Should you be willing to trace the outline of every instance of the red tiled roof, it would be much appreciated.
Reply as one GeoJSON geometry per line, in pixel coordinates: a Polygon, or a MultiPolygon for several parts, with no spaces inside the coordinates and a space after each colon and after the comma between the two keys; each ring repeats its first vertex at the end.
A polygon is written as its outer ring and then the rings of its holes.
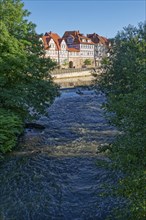
{"type": "MultiPolygon", "coordinates": [[[[61,45],[61,44],[64,39],[65,43],[66,43],[65,39],[61,38],[57,41],[59,41],[59,45],[61,45]]],[[[66,46],[67,46],[67,45],[66,44],[66,46]]]]}
{"type": "Polygon", "coordinates": [[[74,37],[78,35],[79,34],[81,33],[78,31],[66,31],[63,36],[63,38],[66,38],[71,35],[74,37]]]}
{"type": "Polygon", "coordinates": [[[74,37],[73,38],[73,43],[72,48],[68,48],[67,44],[66,46],[69,52],[70,51],[79,52],[79,50],[75,48],[75,45],[81,44],[85,44],[89,45],[98,44],[100,43],[105,45],[108,46],[109,44],[109,40],[106,38],[95,33],[91,34],[87,34],[87,36],[85,36],[78,31],[66,31],[63,36],[62,39],[58,34],[50,32],[46,32],[44,36],[42,36],[42,38],[44,45],[45,49],[49,49],[49,43],[52,38],[56,46],[56,50],[60,50],[61,49],[60,46],[62,41],[65,40],[66,44],[67,42],[67,38],[70,36],[74,37]],[[85,40],[85,42],[82,42],[82,40],[85,40]],[[90,42],[86,42],[89,40],[90,40],[90,42]]]}
{"type": "Polygon", "coordinates": [[[61,39],[59,35],[55,33],[50,32],[50,36],[54,41],[58,50],[60,49],[59,40],[60,39],[61,39]]]}
{"type": "Polygon", "coordinates": [[[49,49],[49,45],[48,45],[51,38],[50,38],[47,36],[42,36],[42,38],[44,46],[45,49],[49,49]]]}
{"type": "Polygon", "coordinates": [[[95,44],[100,43],[108,46],[109,42],[110,41],[106,38],[95,33],[91,34],[87,34],[87,38],[88,36],[95,44]]]}
{"type": "Polygon", "coordinates": [[[68,51],[71,52],[79,52],[81,51],[75,48],[68,48],[68,51]]]}
{"type": "Polygon", "coordinates": [[[108,44],[109,43],[108,39],[102,36],[98,36],[101,43],[104,44],[108,44]]]}
{"type": "Polygon", "coordinates": [[[44,44],[45,49],[49,49],[49,46],[48,45],[50,40],[53,39],[54,43],[55,41],[56,49],[59,50],[60,50],[60,47],[59,40],[61,40],[60,36],[58,34],[50,32],[46,32],[44,36],[42,37],[44,44]]]}
{"type": "Polygon", "coordinates": [[[74,39],[74,44],[82,44],[80,43],[85,44],[94,44],[91,40],[91,39],[85,36],[78,31],[66,31],[63,36],[64,39],[65,37],[65,41],[69,36],[72,36],[74,39]],[[82,42],[82,39],[89,40],[92,42],[82,42]]]}

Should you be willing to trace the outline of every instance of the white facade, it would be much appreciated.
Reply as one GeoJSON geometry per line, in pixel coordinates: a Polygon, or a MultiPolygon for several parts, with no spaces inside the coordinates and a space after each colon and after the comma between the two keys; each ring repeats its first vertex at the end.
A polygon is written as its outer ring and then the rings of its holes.
{"type": "Polygon", "coordinates": [[[90,44],[80,44],[80,55],[83,59],[84,56],[84,58],[88,58],[89,60],[89,58],[93,59],[94,57],[94,45],[90,44]]]}
{"type": "Polygon", "coordinates": [[[49,49],[47,50],[46,51],[46,57],[51,57],[51,59],[57,62],[58,62],[58,51],[56,47],[56,45],[53,39],[51,39],[48,44],[49,49]]]}
{"type": "Polygon", "coordinates": [[[49,57],[54,60],[58,63],[58,65],[64,66],[64,67],[71,62],[73,63],[73,67],[81,67],[84,65],[84,61],[87,59],[91,60],[92,66],[100,63],[101,59],[105,56],[107,55],[108,49],[108,48],[104,42],[104,41],[108,40],[107,39],[103,37],[101,38],[100,36],[101,42],[100,41],[94,42],[94,39],[92,39],[92,36],[99,37],[99,35],[95,34],[86,37],[78,31],[70,31],[65,33],[62,39],[61,37],[55,33],[50,32],[45,34],[46,35],[42,37],[44,44],[46,52],[46,57],[49,57]]]}
{"type": "Polygon", "coordinates": [[[68,52],[66,42],[63,40],[62,40],[60,45],[59,56],[59,62],[58,63],[62,65],[63,64],[67,62],[68,56],[68,52]]]}

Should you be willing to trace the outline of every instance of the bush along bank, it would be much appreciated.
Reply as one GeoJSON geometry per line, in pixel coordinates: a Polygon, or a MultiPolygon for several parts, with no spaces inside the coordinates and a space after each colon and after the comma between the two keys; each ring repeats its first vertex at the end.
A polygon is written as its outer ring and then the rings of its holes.
{"type": "Polygon", "coordinates": [[[2,109],[0,109],[0,154],[2,159],[2,155],[10,151],[16,146],[17,140],[19,136],[23,131],[24,125],[23,121],[20,116],[19,116],[15,113],[12,112],[8,110],[2,109]]]}
{"type": "Polygon", "coordinates": [[[0,56],[0,152],[3,154],[13,149],[17,142],[17,138],[22,132],[24,124],[24,120],[28,120],[30,116],[30,109],[35,109],[36,115],[48,113],[46,111],[46,102],[47,106],[51,105],[58,94],[58,86],[54,84],[49,73],[51,71],[56,67],[56,63],[49,58],[45,58],[45,51],[39,39],[39,35],[35,32],[36,25],[26,19],[30,13],[24,9],[24,3],[20,0],[4,0],[0,2],[1,13],[0,38],[1,51],[0,56]]]}
{"type": "Polygon", "coordinates": [[[114,40],[113,46],[111,49],[111,54],[109,58],[103,60],[102,67],[102,72],[99,83],[100,85],[100,89],[103,90],[107,98],[107,103],[105,103],[104,107],[107,112],[109,121],[121,131],[121,134],[112,145],[102,150],[108,150],[108,155],[112,162],[113,168],[120,170],[124,173],[124,177],[120,178],[118,188],[114,188],[114,193],[118,196],[126,197],[130,203],[130,211],[128,206],[124,211],[116,209],[115,214],[116,219],[137,220],[144,220],[146,216],[145,193],[145,178],[146,170],[145,172],[146,150],[146,131],[145,96],[146,89],[145,85],[146,79],[146,36],[146,23],[140,23],[137,28],[130,25],[121,32],[118,33],[114,40]]]}

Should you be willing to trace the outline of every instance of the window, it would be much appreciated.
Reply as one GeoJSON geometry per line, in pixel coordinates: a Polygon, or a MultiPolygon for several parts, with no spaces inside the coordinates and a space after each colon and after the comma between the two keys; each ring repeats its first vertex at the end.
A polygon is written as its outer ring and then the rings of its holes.
{"type": "Polygon", "coordinates": [[[52,42],[50,45],[50,48],[55,48],[55,46],[52,42]]]}
{"type": "Polygon", "coordinates": [[[65,48],[65,44],[62,44],[62,48],[64,49],[65,48]]]}

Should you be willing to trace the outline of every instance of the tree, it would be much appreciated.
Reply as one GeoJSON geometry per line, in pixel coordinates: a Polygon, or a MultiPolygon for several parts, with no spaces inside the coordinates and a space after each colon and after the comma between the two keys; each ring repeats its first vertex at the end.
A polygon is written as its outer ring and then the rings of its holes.
{"type": "MultiPolygon", "coordinates": [[[[23,9],[24,4],[19,0],[2,0],[0,4],[1,11],[0,40],[0,102],[1,114],[7,114],[7,109],[8,111],[14,114],[8,114],[10,116],[14,115],[20,119],[21,117],[21,123],[30,116],[30,109],[38,115],[40,113],[45,113],[46,107],[46,102],[49,106],[52,103],[56,95],[58,95],[58,88],[53,82],[48,72],[53,69],[57,64],[50,59],[45,57],[45,53],[41,41],[39,41],[39,37],[35,31],[35,26],[32,22],[28,22],[26,19],[30,13],[26,10],[23,9]]],[[[2,145],[3,141],[0,140],[0,149],[2,149],[2,145]]]]}
{"type": "Polygon", "coordinates": [[[124,171],[125,177],[120,180],[118,193],[125,196],[132,201],[130,216],[126,213],[122,213],[122,217],[119,219],[123,219],[125,214],[125,219],[131,219],[143,220],[145,216],[145,197],[144,199],[145,181],[144,175],[145,169],[145,151],[146,135],[145,137],[146,130],[145,121],[146,117],[145,112],[145,95],[146,89],[145,85],[146,79],[146,38],[146,24],[139,23],[138,29],[130,25],[121,32],[117,34],[110,56],[107,61],[102,67],[103,71],[99,80],[100,87],[107,96],[107,102],[104,106],[108,114],[109,121],[121,131],[121,133],[113,144],[108,147],[110,153],[109,154],[113,162],[113,166],[124,171]]]}
{"type": "Polygon", "coordinates": [[[69,63],[67,59],[66,58],[63,62],[63,64],[62,64],[64,67],[69,66],[69,63]]]}
{"type": "Polygon", "coordinates": [[[91,60],[89,59],[85,59],[84,64],[87,65],[91,65],[91,60]]]}

